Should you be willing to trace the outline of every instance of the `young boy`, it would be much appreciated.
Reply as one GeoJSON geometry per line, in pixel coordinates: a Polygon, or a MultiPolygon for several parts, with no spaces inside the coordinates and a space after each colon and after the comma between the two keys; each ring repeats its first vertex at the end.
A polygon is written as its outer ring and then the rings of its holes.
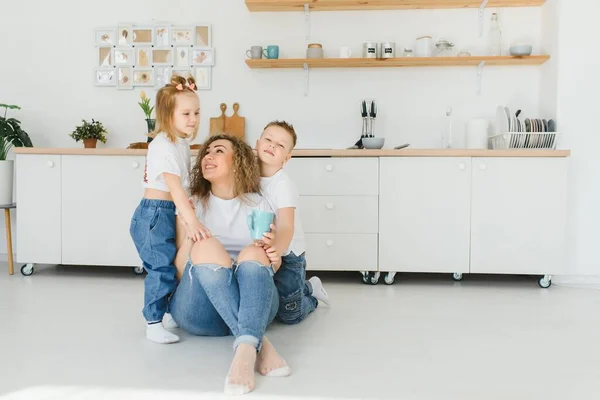
{"type": "Polygon", "coordinates": [[[291,153],[296,144],[297,137],[293,126],[283,121],[275,121],[268,124],[256,144],[256,148],[261,174],[261,192],[273,210],[276,210],[276,242],[274,246],[282,258],[282,263],[274,278],[280,299],[278,318],[286,324],[295,324],[300,322],[317,307],[318,300],[329,305],[328,293],[324,290],[321,280],[317,277],[313,277],[306,281],[305,276],[306,266],[304,233],[301,225],[298,207],[299,197],[297,189],[294,183],[282,168],[291,157],[291,153]]]}

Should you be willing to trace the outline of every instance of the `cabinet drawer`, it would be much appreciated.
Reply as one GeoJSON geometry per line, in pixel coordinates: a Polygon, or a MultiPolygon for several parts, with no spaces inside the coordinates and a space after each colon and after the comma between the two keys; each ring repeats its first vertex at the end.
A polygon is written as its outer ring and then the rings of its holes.
{"type": "Polygon", "coordinates": [[[300,196],[300,216],[305,233],[378,233],[378,196],[300,196]]]}
{"type": "Polygon", "coordinates": [[[359,271],[366,270],[373,271],[378,269],[377,264],[378,234],[306,234],[305,237],[307,249],[307,270],[314,270],[345,271],[359,271]]]}
{"type": "Polygon", "coordinates": [[[284,168],[297,185],[300,195],[378,195],[379,190],[378,163],[378,158],[292,158],[284,168]]]}

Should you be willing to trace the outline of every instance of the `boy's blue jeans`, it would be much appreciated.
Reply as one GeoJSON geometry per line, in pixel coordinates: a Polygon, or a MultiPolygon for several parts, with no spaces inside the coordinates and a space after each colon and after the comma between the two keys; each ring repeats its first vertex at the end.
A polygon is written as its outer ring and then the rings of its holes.
{"type": "Polygon", "coordinates": [[[317,299],[312,296],[312,288],[309,282],[305,281],[306,269],[306,265],[305,252],[298,256],[291,252],[282,258],[282,264],[274,277],[275,285],[279,294],[279,308],[277,318],[282,322],[286,324],[296,324],[302,321],[309,314],[317,308],[318,303],[317,299]]]}
{"type": "Polygon", "coordinates": [[[143,315],[148,323],[156,323],[161,321],[168,307],[168,297],[175,289],[177,285],[176,274],[176,269],[173,263],[177,251],[175,239],[176,235],[175,205],[172,201],[160,200],[142,199],[133,215],[130,226],[130,233],[147,274],[145,281],[144,302],[143,315]]]}

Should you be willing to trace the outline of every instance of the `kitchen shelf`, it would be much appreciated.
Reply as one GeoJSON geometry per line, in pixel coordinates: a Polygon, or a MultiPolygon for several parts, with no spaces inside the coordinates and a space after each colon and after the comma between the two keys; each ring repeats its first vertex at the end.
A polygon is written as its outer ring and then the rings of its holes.
{"type": "Polygon", "coordinates": [[[460,57],[430,57],[426,58],[416,57],[406,57],[386,59],[346,58],[348,59],[334,58],[312,59],[250,59],[246,60],[246,64],[253,69],[292,68],[304,68],[306,63],[307,68],[366,68],[389,67],[444,67],[467,66],[477,66],[484,61],[486,66],[536,65],[541,65],[550,59],[550,55],[535,55],[533,56],[518,57],[506,56],[482,56],[460,57]]]}
{"type": "MultiPolygon", "coordinates": [[[[308,4],[311,11],[332,11],[355,10],[385,10],[408,9],[436,9],[459,8],[479,8],[482,4],[482,0],[246,0],[245,2],[249,11],[254,12],[277,11],[275,12],[305,11],[305,4],[308,4]]],[[[544,4],[546,0],[489,0],[486,7],[527,7],[540,6],[544,4]]]]}

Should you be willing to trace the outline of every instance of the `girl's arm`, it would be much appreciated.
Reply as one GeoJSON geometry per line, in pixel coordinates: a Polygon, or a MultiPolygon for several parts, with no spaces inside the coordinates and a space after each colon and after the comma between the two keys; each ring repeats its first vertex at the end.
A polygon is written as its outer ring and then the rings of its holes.
{"type": "Polygon", "coordinates": [[[211,236],[210,231],[199,222],[191,205],[189,199],[182,186],[181,183],[180,177],[176,175],[168,173],[163,173],[163,175],[179,214],[182,216],[189,230],[191,236],[194,241],[198,241],[204,238],[208,238],[211,236]]]}

